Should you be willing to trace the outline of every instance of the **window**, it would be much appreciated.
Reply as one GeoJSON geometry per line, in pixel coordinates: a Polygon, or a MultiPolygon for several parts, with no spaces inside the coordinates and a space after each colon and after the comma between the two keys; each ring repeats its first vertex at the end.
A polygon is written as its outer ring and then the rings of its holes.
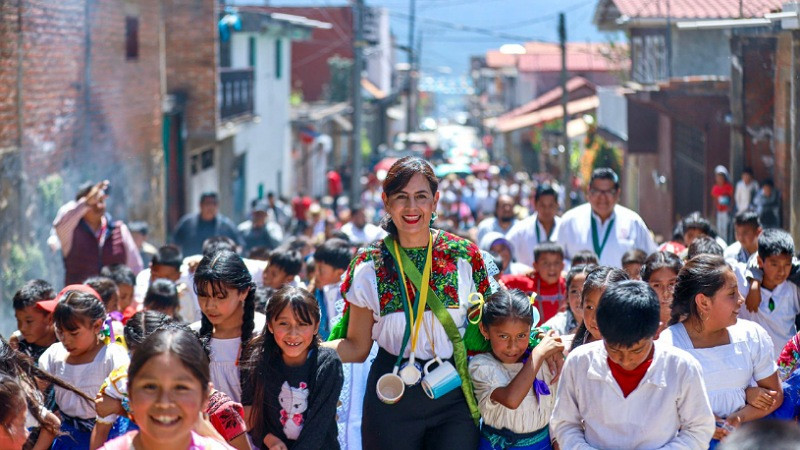
{"type": "Polygon", "coordinates": [[[282,59],[283,61],[282,52],[282,40],[278,38],[275,42],[275,78],[280,79],[282,75],[282,59]]]}
{"type": "Polygon", "coordinates": [[[248,38],[248,59],[249,67],[255,67],[256,63],[256,38],[252,36],[248,38]]]}
{"type": "Polygon", "coordinates": [[[125,42],[126,60],[137,60],[139,55],[139,38],[138,33],[139,25],[139,21],[138,17],[128,16],[125,19],[125,42]]]}

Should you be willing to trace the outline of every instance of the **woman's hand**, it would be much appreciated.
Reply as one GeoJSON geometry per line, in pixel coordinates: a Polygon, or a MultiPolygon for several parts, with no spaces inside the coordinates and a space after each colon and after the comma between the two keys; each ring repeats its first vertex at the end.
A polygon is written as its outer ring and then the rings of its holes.
{"type": "Polygon", "coordinates": [[[763,410],[769,410],[775,403],[777,395],[777,391],[755,386],[757,387],[749,387],[745,389],[746,399],[746,403],[756,408],[763,410]]]}
{"type": "Polygon", "coordinates": [[[268,450],[288,450],[288,447],[277,437],[270,433],[265,436],[263,440],[264,445],[266,446],[268,450]]]}
{"type": "Polygon", "coordinates": [[[112,398],[102,393],[98,393],[95,398],[95,406],[96,412],[99,417],[106,417],[113,414],[123,415],[127,414],[122,405],[121,401],[112,398]]]}

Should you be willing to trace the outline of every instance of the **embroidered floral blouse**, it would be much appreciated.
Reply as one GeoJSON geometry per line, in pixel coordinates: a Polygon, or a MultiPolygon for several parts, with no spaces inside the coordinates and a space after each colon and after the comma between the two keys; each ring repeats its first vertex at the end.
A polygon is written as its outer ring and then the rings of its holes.
{"type": "MultiPolygon", "coordinates": [[[[406,324],[404,304],[395,263],[383,240],[361,249],[346,272],[341,291],[348,308],[350,304],[371,310],[375,323],[372,330],[372,337],[380,346],[390,353],[397,355],[400,351],[406,324]]],[[[480,251],[474,243],[445,232],[439,232],[433,244],[432,255],[433,262],[430,284],[449,312],[462,334],[466,325],[466,315],[469,294],[475,292],[488,296],[489,280],[480,251]]],[[[425,312],[415,354],[418,359],[430,359],[436,355],[442,358],[452,357],[452,346],[444,329],[428,306],[425,312]]],[[[426,247],[404,249],[420,272],[423,271],[426,254],[426,247]]],[[[413,297],[415,292],[412,284],[407,280],[408,293],[413,297]]],[[[410,343],[404,353],[404,357],[409,357],[410,343]]]]}

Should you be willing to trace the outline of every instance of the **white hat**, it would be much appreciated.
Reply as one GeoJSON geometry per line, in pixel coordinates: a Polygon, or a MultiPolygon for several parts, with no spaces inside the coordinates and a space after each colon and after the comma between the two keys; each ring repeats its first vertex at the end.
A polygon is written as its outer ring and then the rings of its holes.
{"type": "Polygon", "coordinates": [[[719,166],[716,166],[714,171],[715,175],[717,174],[721,174],[725,176],[727,180],[729,177],[729,173],[726,167],[722,165],[717,165],[719,166]]]}

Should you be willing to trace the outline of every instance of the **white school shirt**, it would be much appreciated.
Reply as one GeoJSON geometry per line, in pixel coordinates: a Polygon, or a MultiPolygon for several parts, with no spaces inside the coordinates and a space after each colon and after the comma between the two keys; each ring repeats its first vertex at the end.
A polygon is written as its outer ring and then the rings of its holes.
{"type": "MultiPolygon", "coordinates": [[[[775,357],[779,356],[785,345],[797,332],[795,318],[800,312],[800,288],[792,282],[784,281],[771,291],[765,288],[760,287],[761,302],[756,313],[750,312],[743,304],[738,315],[743,319],[750,320],[759,324],[766,330],[772,340],[775,357]],[[775,309],[770,312],[768,303],[771,298],[774,302],[775,309]]],[[[736,274],[740,292],[744,298],[749,294],[749,286],[741,269],[745,265],[740,263],[734,273],[736,274]]]]}
{"type": "Polygon", "coordinates": [[[596,221],[598,234],[598,244],[602,243],[608,227],[614,224],[601,255],[597,255],[600,264],[617,268],[621,268],[621,260],[625,252],[632,249],[639,249],[648,254],[657,251],[657,247],[646,225],[639,215],[633,211],[620,205],[615,205],[612,215],[601,224],[598,216],[593,212],[589,203],[585,203],[569,210],[563,215],[556,240],[565,249],[565,258],[570,260],[578,251],[587,250],[594,252],[591,223],[590,219],[596,221]]]}
{"type": "Polygon", "coordinates": [[[550,432],[562,448],[569,450],[599,448],[632,449],[696,449],[707,448],[715,429],[714,419],[702,379],[702,371],[699,364],[686,352],[664,344],[660,340],[654,342],[654,354],[652,363],[638,387],[625,398],[607,363],[608,356],[602,340],[583,345],[572,351],[565,362],[558,388],[554,410],[550,420],[550,432]]]}
{"type": "MultiPolygon", "coordinates": [[[[61,342],[57,342],[49,347],[39,358],[39,368],[52,375],[71,384],[79,390],[94,398],[99,391],[100,387],[112,370],[129,363],[129,357],[126,351],[121,345],[115,344],[104,346],[99,350],[92,362],[78,365],[65,363],[69,354],[61,342]]],[[[58,407],[64,414],[81,419],[94,419],[96,415],[94,404],[87,402],[72,392],[55,385],[55,397],[58,407]]]]}
{"type": "Polygon", "coordinates": [[[661,333],[657,342],[674,346],[689,352],[702,366],[704,383],[714,415],[724,418],[746,405],[745,390],[754,381],[761,380],[775,373],[777,369],[772,342],[768,334],[760,325],[747,320],[739,319],[735,325],[727,327],[731,343],[715,347],[695,349],[683,323],[670,326],[661,333]]]}
{"type": "Polygon", "coordinates": [[[558,215],[554,219],[554,223],[550,239],[547,238],[547,233],[542,225],[538,220],[538,213],[534,214],[516,223],[506,234],[507,240],[512,244],[514,253],[514,259],[519,262],[528,266],[532,266],[534,261],[534,250],[539,244],[547,242],[552,242],[556,240],[562,220],[558,215]],[[537,237],[537,228],[538,230],[540,241],[537,237]]]}
{"type": "MultiPolygon", "coordinates": [[[[238,362],[240,355],[241,337],[226,339],[218,339],[213,337],[209,339],[210,357],[210,377],[216,389],[226,394],[236,402],[240,404],[242,394],[240,380],[240,368],[238,362]]],[[[257,312],[254,315],[254,323],[253,336],[259,335],[264,328],[266,321],[266,316],[257,312]]],[[[201,322],[195,322],[189,326],[195,331],[199,331],[201,327],[201,322]]]]}

